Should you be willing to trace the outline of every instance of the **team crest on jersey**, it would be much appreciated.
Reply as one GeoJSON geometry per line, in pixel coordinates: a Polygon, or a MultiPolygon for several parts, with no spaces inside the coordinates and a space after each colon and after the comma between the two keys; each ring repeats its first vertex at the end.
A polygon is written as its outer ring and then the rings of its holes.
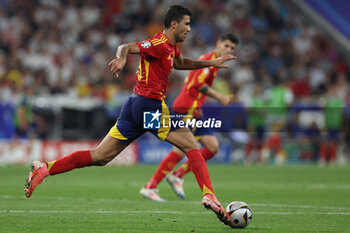
{"type": "Polygon", "coordinates": [[[147,48],[151,47],[151,42],[147,41],[143,41],[142,40],[141,45],[143,48],[147,48]]]}

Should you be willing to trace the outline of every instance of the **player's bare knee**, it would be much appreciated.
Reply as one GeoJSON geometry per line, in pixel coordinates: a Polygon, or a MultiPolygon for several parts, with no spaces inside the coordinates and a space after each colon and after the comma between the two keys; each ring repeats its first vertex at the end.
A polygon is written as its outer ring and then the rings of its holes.
{"type": "Polygon", "coordinates": [[[200,150],[201,149],[201,145],[196,141],[191,141],[193,142],[190,142],[186,145],[184,149],[185,149],[186,152],[194,149],[200,150]]]}
{"type": "Polygon", "coordinates": [[[219,146],[210,146],[212,147],[207,147],[212,153],[217,154],[219,150],[219,146]]]}
{"type": "Polygon", "coordinates": [[[188,142],[184,144],[180,147],[178,148],[180,149],[184,152],[187,153],[189,151],[196,149],[200,150],[201,148],[200,144],[196,141],[192,141],[194,142],[188,142]]]}
{"type": "Polygon", "coordinates": [[[219,143],[217,139],[218,138],[216,138],[212,136],[203,136],[200,141],[204,146],[205,147],[215,154],[219,151],[219,143]]]}
{"type": "Polygon", "coordinates": [[[183,157],[185,156],[184,152],[175,146],[173,146],[173,151],[180,156],[183,157]]]}
{"type": "Polygon", "coordinates": [[[207,147],[209,150],[215,154],[218,153],[219,149],[219,144],[217,143],[213,143],[207,147]]]}
{"type": "Polygon", "coordinates": [[[195,148],[193,149],[197,149],[200,150],[201,148],[200,142],[199,144],[198,141],[195,141],[194,146],[195,148]]]}

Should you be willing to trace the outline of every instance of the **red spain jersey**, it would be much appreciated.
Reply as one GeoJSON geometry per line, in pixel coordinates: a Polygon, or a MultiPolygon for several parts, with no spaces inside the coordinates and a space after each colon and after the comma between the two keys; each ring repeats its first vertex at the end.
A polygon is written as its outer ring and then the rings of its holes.
{"type": "Polygon", "coordinates": [[[145,41],[140,42],[136,42],[140,50],[140,54],[141,58],[138,70],[136,74],[136,84],[134,88],[134,93],[149,98],[154,99],[161,100],[165,99],[165,95],[168,82],[168,76],[172,69],[174,65],[174,59],[180,56],[180,52],[176,45],[172,45],[167,36],[161,32],[152,38],[145,41]]]}
{"type": "MultiPolygon", "coordinates": [[[[206,95],[205,95],[198,91],[203,85],[207,84],[208,86],[212,86],[214,80],[217,75],[218,68],[214,67],[206,67],[208,68],[199,69],[190,71],[188,75],[185,80],[183,87],[180,93],[173,103],[173,110],[178,113],[185,114],[185,113],[199,117],[199,112],[201,107],[206,99],[206,95]]],[[[212,51],[213,52],[202,55],[198,60],[211,60],[216,59],[216,52],[212,51]]]]}

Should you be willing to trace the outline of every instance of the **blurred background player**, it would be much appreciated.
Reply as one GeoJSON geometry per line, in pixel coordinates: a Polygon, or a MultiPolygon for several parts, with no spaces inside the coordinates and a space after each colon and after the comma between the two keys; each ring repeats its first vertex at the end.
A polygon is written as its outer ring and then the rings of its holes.
{"type": "Polygon", "coordinates": [[[249,108],[248,110],[249,114],[249,127],[248,131],[251,132],[251,137],[246,146],[245,159],[245,163],[249,164],[255,162],[261,163],[261,152],[263,147],[265,130],[265,120],[267,111],[266,110],[266,101],[263,95],[263,89],[262,85],[258,83],[254,88],[254,91],[252,95],[250,103],[248,104],[249,108]]]}
{"type": "Polygon", "coordinates": [[[283,132],[285,131],[287,122],[288,110],[293,100],[294,96],[290,89],[288,85],[288,81],[282,77],[276,76],[273,80],[273,86],[266,94],[267,102],[266,104],[268,107],[266,118],[266,122],[269,133],[266,143],[262,151],[262,160],[265,162],[269,161],[272,154],[276,163],[283,163],[286,159],[286,155],[283,149],[282,140],[283,132]]]}
{"type": "Polygon", "coordinates": [[[321,144],[320,149],[320,153],[319,164],[322,165],[326,163],[334,164],[336,160],[337,154],[338,144],[340,137],[340,133],[344,125],[344,105],[343,101],[337,94],[337,90],[334,84],[328,87],[327,94],[324,107],[325,115],[326,136],[321,144]]]}
{"type": "MultiPolygon", "coordinates": [[[[207,95],[215,99],[225,106],[233,100],[234,95],[224,95],[216,91],[211,87],[218,71],[218,67],[207,67],[209,68],[200,69],[189,72],[182,89],[180,93],[174,102],[173,109],[176,114],[180,114],[184,116],[184,121],[194,118],[203,120],[203,114],[201,108],[204,103],[207,95]]],[[[159,196],[157,188],[158,184],[167,176],[166,179],[176,194],[182,198],[186,198],[182,187],[184,175],[191,171],[190,165],[190,161],[187,161],[174,172],[170,173],[177,163],[181,161],[185,154],[182,150],[174,146],[172,151],[163,159],[156,171],[145,187],[140,190],[140,194],[144,197],[154,201],[165,201],[159,196]]],[[[193,128],[192,131],[197,140],[203,145],[201,152],[205,161],[213,157],[219,151],[219,144],[217,139],[210,128],[193,128]]],[[[233,53],[239,41],[238,37],[230,33],[222,35],[217,41],[215,50],[201,56],[198,60],[212,60],[223,55],[233,53]]]]}
{"type": "Polygon", "coordinates": [[[188,128],[181,129],[165,127],[160,123],[163,118],[170,114],[169,110],[164,101],[168,80],[168,76],[172,69],[198,69],[213,66],[220,68],[227,68],[224,62],[236,58],[228,53],[211,60],[191,60],[183,57],[178,49],[176,43],[183,42],[190,30],[190,19],[191,13],[188,9],[178,5],[173,5],[166,13],[164,19],[164,31],[158,33],[152,38],[145,41],[125,44],[118,47],[116,57],[109,64],[112,74],[118,77],[126,63],[128,54],[140,54],[141,60],[136,77],[137,81],[132,95],[124,104],[116,123],[95,150],[76,151],[57,160],[46,163],[36,161],[32,162],[32,169],[27,180],[25,190],[26,197],[30,197],[37,185],[43,182],[45,177],[66,172],[78,168],[95,165],[104,166],[114,158],[132,142],[147,131],[151,132],[161,140],[165,140],[181,149],[187,156],[190,162],[190,166],[196,178],[203,195],[202,203],[204,207],[213,211],[222,223],[230,224],[230,217],[215,196],[205,162],[200,151],[200,146],[188,128]],[[160,127],[145,128],[143,116],[145,111],[152,113],[152,121],[159,118],[160,127]]]}

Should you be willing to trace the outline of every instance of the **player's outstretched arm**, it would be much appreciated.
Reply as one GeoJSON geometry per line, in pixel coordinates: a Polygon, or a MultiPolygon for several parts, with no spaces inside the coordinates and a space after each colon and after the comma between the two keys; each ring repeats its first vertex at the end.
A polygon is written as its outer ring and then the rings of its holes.
{"type": "Polygon", "coordinates": [[[128,44],[124,44],[119,46],[116,53],[116,58],[115,58],[109,63],[109,67],[113,75],[114,75],[119,78],[119,74],[125,65],[127,60],[127,55],[130,54],[140,54],[140,50],[136,43],[130,43],[128,44]]]}
{"type": "Polygon", "coordinates": [[[212,60],[193,60],[186,58],[185,58],[181,55],[175,59],[175,61],[174,68],[180,70],[190,70],[199,69],[212,66],[219,68],[228,68],[229,66],[223,63],[230,60],[236,59],[236,57],[232,55],[228,54],[226,54],[222,56],[212,60]]]}
{"type": "Polygon", "coordinates": [[[234,95],[233,94],[229,95],[224,95],[216,91],[216,90],[205,84],[197,90],[204,94],[215,99],[221,103],[221,104],[225,106],[229,104],[229,103],[233,101],[234,97],[234,95]]]}

